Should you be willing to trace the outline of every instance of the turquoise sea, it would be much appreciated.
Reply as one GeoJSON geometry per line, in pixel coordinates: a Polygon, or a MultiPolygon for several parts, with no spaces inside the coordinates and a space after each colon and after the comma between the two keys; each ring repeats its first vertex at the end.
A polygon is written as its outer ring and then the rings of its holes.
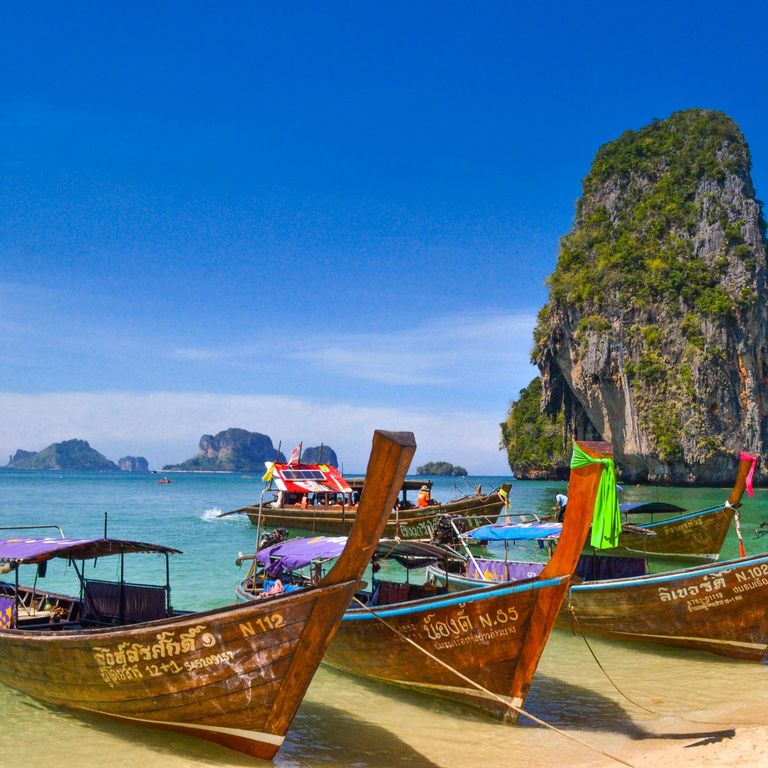
{"type": "MultiPolygon", "coordinates": [[[[691,739],[739,725],[768,725],[768,667],[685,651],[591,640],[556,631],[545,651],[527,703],[528,711],[597,748],[620,755],[629,743],[646,738],[649,745],[671,739],[691,739]]],[[[171,485],[159,485],[155,474],[32,472],[0,471],[0,526],[58,524],[70,536],[102,535],[107,514],[109,535],[164,544],[184,550],[170,562],[174,606],[186,609],[204,609],[233,602],[235,585],[244,573],[234,564],[238,551],[253,551],[255,530],[242,515],[218,518],[217,514],[257,501],[262,487],[261,479],[234,474],[171,474],[171,485]]],[[[279,766],[371,766],[556,766],[566,762],[610,766],[609,759],[531,724],[507,727],[457,705],[361,681],[321,666],[275,763],[279,766]]],[[[253,761],[193,739],[54,710],[0,685],[1,766],[138,766],[254,765],[253,761]]],[[[622,501],[661,500],[676,503],[691,510],[722,503],[729,493],[724,489],[697,489],[629,487],[622,493],[622,501]]],[[[515,481],[510,495],[512,511],[546,514],[565,483],[515,481]]],[[[768,490],[758,489],[754,498],[745,497],[740,521],[748,554],[768,551],[768,537],[757,539],[753,530],[768,517],[768,490]]],[[[477,482],[489,491],[508,477],[434,478],[433,496],[444,502],[473,490],[477,482]]],[[[125,560],[127,580],[163,583],[164,558],[138,554],[125,560]]],[[[45,581],[50,590],[65,586],[65,575],[52,563],[45,581]]],[[[731,529],[722,557],[736,557],[739,547],[731,529]]],[[[98,567],[116,569],[107,559],[98,567]]]]}

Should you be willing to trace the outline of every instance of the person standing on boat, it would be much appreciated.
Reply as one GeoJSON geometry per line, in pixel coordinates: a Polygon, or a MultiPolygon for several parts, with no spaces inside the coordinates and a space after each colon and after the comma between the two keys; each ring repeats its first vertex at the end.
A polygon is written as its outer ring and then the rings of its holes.
{"type": "Polygon", "coordinates": [[[417,496],[417,507],[422,508],[426,507],[430,505],[430,490],[429,486],[425,484],[420,489],[417,496]]]}
{"type": "Polygon", "coordinates": [[[562,522],[564,518],[567,502],[568,504],[568,497],[564,494],[558,493],[555,498],[555,504],[553,510],[557,510],[557,514],[556,518],[557,522],[562,522]]]}

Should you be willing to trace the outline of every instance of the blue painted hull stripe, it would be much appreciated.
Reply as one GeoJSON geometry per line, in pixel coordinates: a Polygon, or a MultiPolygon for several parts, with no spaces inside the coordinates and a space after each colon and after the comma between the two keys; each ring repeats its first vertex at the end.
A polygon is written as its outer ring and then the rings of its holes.
{"type": "Polygon", "coordinates": [[[357,620],[371,620],[380,617],[385,618],[403,615],[425,613],[441,608],[478,601],[482,601],[511,594],[518,593],[556,586],[568,580],[567,576],[550,579],[536,581],[518,585],[513,583],[505,585],[495,586],[478,591],[459,593],[453,596],[441,596],[428,601],[411,604],[406,603],[398,604],[403,607],[392,608],[386,607],[373,607],[369,610],[358,608],[346,611],[343,617],[343,621],[357,620]]]}
{"type": "Polygon", "coordinates": [[[718,573],[731,572],[743,568],[756,566],[768,563],[768,556],[755,556],[757,557],[723,562],[709,566],[660,574],[635,577],[628,579],[609,580],[601,582],[582,583],[571,587],[572,591],[582,591],[598,589],[623,588],[680,581],[695,577],[718,573]]]}
{"type": "MultiPolygon", "coordinates": [[[[681,581],[689,578],[725,572],[732,572],[743,568],[759,566],[768,563],[768,555],[756,555],[747,558],[721,562],[716,564],[688,569],[657,574],[652,574],[622,579],[608,580],[575,584],[570,587],[570,591],[583,591],[599,589],[640,587],[645,585],[681,581]]],[[[448,582],[460,585],[478,585],[479,581],[448,573],[448,582]]],[[[434,574],[445,582],[446,576],[445,572],[434,570],[434,574]]]]}
{"type": "Polygon", "coordinates": [[[646,529],[672,524],[694,518],[712,514],[723,509],[723,506],[717,506],[705,510],[701,510],[655,522],[639,524],[639,527],[646,529]]]}

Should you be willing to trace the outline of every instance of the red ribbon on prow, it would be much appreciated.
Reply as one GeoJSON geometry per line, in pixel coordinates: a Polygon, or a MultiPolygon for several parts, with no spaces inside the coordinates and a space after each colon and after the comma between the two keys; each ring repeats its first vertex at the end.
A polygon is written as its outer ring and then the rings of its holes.
{"type": "Polygon", "coordinates": [[[747,460],[751,462],[751,466],[747,474],[745,487],[747,492],[750,497],[754,496],[753,485],[753,479],[758,459],[759,458],[742,451],[740,454],[740,460],[742,461],[747,460]]]}

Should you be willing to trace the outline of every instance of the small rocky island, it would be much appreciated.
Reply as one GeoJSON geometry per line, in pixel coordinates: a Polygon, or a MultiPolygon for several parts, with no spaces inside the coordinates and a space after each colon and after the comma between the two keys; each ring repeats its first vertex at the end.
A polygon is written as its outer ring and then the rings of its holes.
{"type": "Polygon", "coordinates": [[[50,445],[46,448],[38,452],[19,450],[12,456],[6,468],[11,469],[36,470],[66,470],[103,471],[118,470],[118,466],[90,446],[86,440],[72,439],[50,445]]]}
{"type": "Polygon", "coordinates": [[[302,463],[311,464],[321,464],[338,467],[338,460],[337,455],[333,449],[325,445],[303,448],[301,458],[302,463]]]}
{"type": "Polygon", "coordinates": [[[283,453],[276,450],[270,437],[264,434],[239,428],[229,428],[214,435],[204,434],[200,439],[197,455],[179,464],[163,466],[163,470],[196,471],[252,471],[263,472],[265,461],[275,461],[282,462],[286,460],[283,453]]]}
{"type": "Polygon", "coordinates": [[[118,460],[118,467],[121,471],[138,472],[148,472],[149,470],[147,459],[141,456],[124,456],[118,460]]]}
{"type": "MultiPolygon", "coordinates": [[[[214,435],[205,434],[200,438],[198,452],[195,456],[180,464],[163,466],[164,471],[232,471],[263,472],[267,461],[286,462],[285,454],[274,447],[272,439],[268,435],[239,428],[229,428],[214,435]]],[[[301,458],[302,463],[326,464],[338,467],[337,454],[329,445],[314,446],[302,449],[301,458]]]]}
{"type": "Polygon", "coordinates": [[[416,468],[416,475],[445,476],[468,476],[466,468],[443,461],[436,462],[428,462],[416,468]]]}

